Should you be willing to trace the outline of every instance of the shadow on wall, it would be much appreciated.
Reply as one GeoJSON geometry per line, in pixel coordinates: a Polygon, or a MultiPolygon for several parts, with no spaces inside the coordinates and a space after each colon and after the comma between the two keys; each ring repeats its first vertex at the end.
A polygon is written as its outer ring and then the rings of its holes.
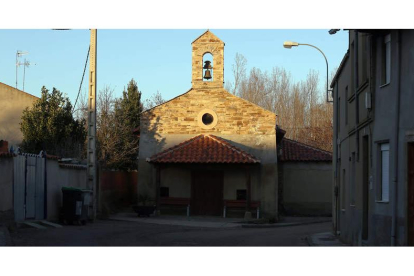
{"type": "MultiPolygon", "coordinates": [[[[160,123],[160,116],[155,115],[152,108],[141,114],[140,135],[140,139],[139,150],[145,151],[145,156],[150,157],[155,154],[163,150],[166,144],[165,139],[158,133],[164,131],[163,127],[160,123]]],[[[154,182],[153,180],[154,175],[150,173],[150,176],[143,179],[141,177],[142,181],[138,187],[138,194],[155,198],[155,190],[151,191],[149,187],[152,187],[151,183],[154,182]],[[149,183],[145,183],[146,181],[151,182],[149,183]]],[[[146,160],[141,160],[141,162],[146,162],[146,160]]],[[[139,172],[140,170],[139,166],[138,168],[139,172]]]]}
{"type": "Polygon", "coordinates": [[[20,112],[20,117],[18,117],[18,115],[11,113],[7,113],[2,115],[0,121],[0,140],[5,140],[9,142],[9,148],[11,145],[15,149],[20,146],[23,139],[23,135],[20,129],[20,124],[21,110],[20,112]]]}

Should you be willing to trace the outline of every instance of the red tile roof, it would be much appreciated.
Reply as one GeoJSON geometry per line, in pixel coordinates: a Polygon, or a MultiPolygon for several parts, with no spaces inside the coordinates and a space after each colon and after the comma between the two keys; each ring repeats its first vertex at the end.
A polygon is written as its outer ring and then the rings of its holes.
{"type": "Polygon", "coordinates": [[[86,165],[76,164],[71,164],[59,163],[59,166],[65,168],[75,169],[82,170],[86,170],[87,168],[87,166],[86,165]]]}
{"type": "Polygon", "coordinates": [[[291,140],[283,137],[281,144],[282,151],[280,161],[303,161],[326,162],[332,162],[332,153],[301,143],[297,141],[291,140]]]}
{"type": "Polygon", "coordinates": [[[146,160],[151,163],[229,163],[238,163],[251,164],[260,163],[260,160],[248,153],[232,145],[223,139],[213,135],[206,135],[202,134],[188,140],[154,155],[150,158],[146,160]]]}
{"type": "Polygon", "coordinates": [[[46,154],[46,158],[48,159],[55,160],[61,159],[61,157],[54,155],[52,155],[46,154]]]}

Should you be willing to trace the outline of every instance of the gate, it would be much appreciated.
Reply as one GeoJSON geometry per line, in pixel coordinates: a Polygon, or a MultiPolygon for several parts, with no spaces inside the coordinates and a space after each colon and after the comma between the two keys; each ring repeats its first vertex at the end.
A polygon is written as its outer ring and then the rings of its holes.
{"type": "Polygon", "coordinates": [[[33,219],[40,220],[45,218],[46,182],[46,158],[37,155],[29,154],[20,154],[14,158],[14,203],[15,221],[22,221],[26,219],[33,219]]]}

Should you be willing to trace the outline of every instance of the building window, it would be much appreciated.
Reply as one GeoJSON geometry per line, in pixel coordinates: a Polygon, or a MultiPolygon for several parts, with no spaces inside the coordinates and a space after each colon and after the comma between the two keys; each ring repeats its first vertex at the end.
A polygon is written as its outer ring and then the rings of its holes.
{"type": "Polygon", "coordinates": [[[381,201],[389,202],[389,147],[389,143],[385,143],[380,145],[381,155],[381,184],[381,201]]]}
{"type": "Polygon", "coordinates": [[[169,197],[169,187],[160,187],[160,197],[169,197]]]}
{"type": "Polygon", "coordinates": [[[214,128],[217,124],[218,120],[218,116],[217,115],[213,110],[209,109],[203,109],[198,113],[197,120],[199,126],[204,129],[210,129],[214,128]]]}
{"type": "Polygon", "coordinates": [[[241,190],[236,190],[237,201],[238,200],[247,200],[247,194],[246,189],[239,189],[241,190]]]}
{"type": "Polygon", "coordinates": [[[384,39],[382,45],[382,77],[381,84],[384,85],[390,83],[391,77],[391,35],[389,34],[384,37],[384,39]]]}
{"type": "Polygon", "coordinates": [[[360,86],[366,82],[368,78],[368,35],[364,33],[358,33],[358,83],[359,81],[358,86],[360,86]]]}
{"type": "Polygon", "coordinates": [[[202,121],[205,125],[209,125],[214,121],[214,117],[209,113],[205,113],[202,117],[202,121]]]}

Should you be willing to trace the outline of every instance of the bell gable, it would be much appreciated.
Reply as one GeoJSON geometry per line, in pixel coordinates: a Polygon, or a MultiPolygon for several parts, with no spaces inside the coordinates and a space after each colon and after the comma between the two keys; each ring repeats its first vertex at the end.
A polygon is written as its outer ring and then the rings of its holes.
{"type": "Polygon", "coordinates": [[[223,87],[224,79],[224,48],[225,44],[216,36],[208,30],[195,40],[192,44],[192,88],[218,88],[223,87]],[[205,67],[205,61],[211,62],[212,66],[211,72],[208,73],[212,75],[212,79],[205,79],[205,67]],[[203,60],[206,54],[211,55],[212,60],[203,60]]]}

